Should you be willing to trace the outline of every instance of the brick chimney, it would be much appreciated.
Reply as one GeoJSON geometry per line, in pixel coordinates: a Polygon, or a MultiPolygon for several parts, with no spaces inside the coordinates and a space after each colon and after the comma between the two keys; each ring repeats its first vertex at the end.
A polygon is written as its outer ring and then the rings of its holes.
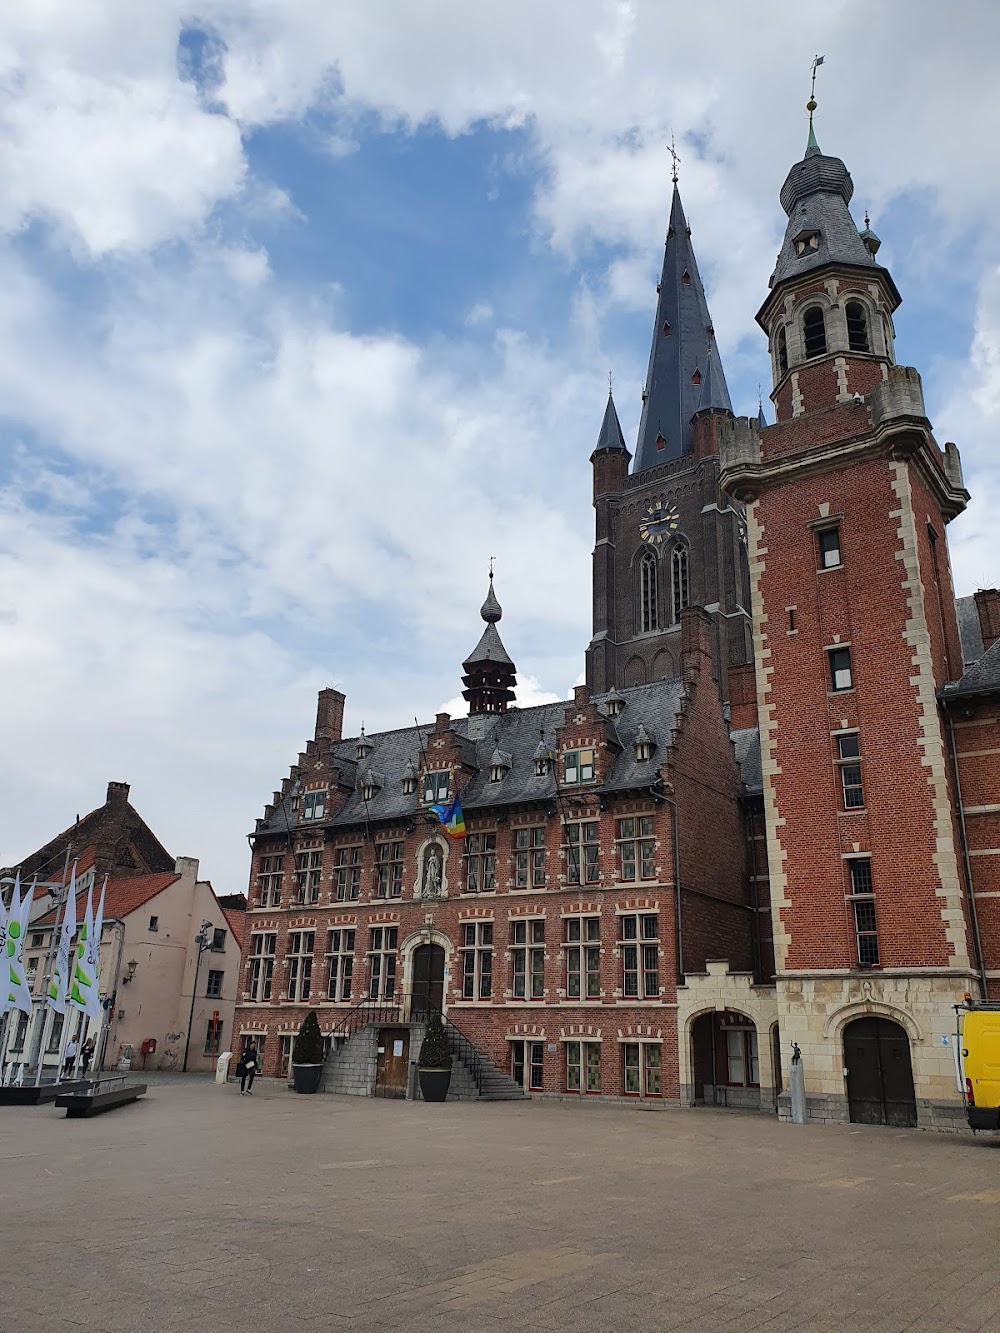
{"type": "Polygon", "coordinates": [[[343,720],[346,697],[343,693],[332,688],[326,688],[318,692],[318,698],[315,735],[317,741],[323,740],[331,742],[342,740],[343,720]]]}
{"type": "Polygon", "coordinates": [[[130,791],[130,784],[121,782],[110,781],[107,787],[106,804],[113,807],[121,807],[127,804],[130,791]]]}
{"type": "Polygon", "coordinates": [[[1000,589],[979,589],[974,595],[984,646],[987,651],[1000,637],[1000,589]]]}
{"type": "Polygon", "coordinates": [[[573,694],[575,703],[577,707],[585,707],[591,702],[591,693],[589,687],[585,684],[574,686],[573,694]]]}
{"type": "Polygon", "coordinates": [[[711,674],[712,659],[711,618],[701,606],[690,606],[681,610],[681,654],[683,674],[687,678],[703,670],[711,674]]]}

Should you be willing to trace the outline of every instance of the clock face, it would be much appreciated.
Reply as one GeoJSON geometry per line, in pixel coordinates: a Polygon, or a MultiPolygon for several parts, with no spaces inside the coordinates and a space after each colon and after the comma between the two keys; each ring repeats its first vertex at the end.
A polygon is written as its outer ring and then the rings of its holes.
{"type": "Polygon", "coordinates": [[[660,545],[669,539],[670,535],[675,532],[679,524],[680,516],[675,506],[668,502],[655,502],[647,507],[647,513],[640,522],[640,536],[643,541],[651,545],[660,545]]]}

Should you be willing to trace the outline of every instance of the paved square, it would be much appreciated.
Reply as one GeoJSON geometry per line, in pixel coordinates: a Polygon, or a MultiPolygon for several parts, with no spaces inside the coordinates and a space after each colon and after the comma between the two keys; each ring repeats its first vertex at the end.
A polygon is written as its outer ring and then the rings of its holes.
{"type": "Polygon", "coordinates": [[[68,1121],[53,1108],[0,1111],[4,1296],[3,1333],[125,1332],[321,1329],[497,1330],[861,1330],[876,1332],[1000,1329],[1000,1144],[920,1133],[855,1127],[785,1127],[766,1117],[711,1110],[652,1113],[603,1105],[544,1102],[428,1105],[325,1096],[297,1097],[282,1085],[259,1083],[251,1099],[203,1080],[154,1082],[145,1101],[90,1121],[68,1121]]]}

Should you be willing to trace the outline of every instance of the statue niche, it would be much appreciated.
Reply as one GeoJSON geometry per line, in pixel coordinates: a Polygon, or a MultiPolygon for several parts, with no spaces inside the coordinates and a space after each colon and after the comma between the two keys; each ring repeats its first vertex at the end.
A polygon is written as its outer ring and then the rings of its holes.
{"type": "Polygon", "coordinates": [[[443,891],[443,852],[439,843],[433,841],[425,850],[422,861],[420,883],[420,898],[441,898],[443,891]]]}

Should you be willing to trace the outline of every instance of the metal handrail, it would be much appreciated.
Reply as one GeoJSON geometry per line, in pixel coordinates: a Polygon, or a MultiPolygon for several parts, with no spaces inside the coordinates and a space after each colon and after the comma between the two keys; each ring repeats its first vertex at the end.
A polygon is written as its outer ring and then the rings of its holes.
{"type": "Polygon", "coordinates": [[[467,1068],[477,1087],[478,1092],[482,1092],[483,1072],[483,1058],[466,1034],[446,1015],[443,1019],[449,1046],[467,1068]]]}
{"type": "Polygon", "coordinates": [[[361,1028],[374,1022],[391,1021],[399,1021],[401,1013],[401,1004],[395,995],[384,998],[367,997],[352,1008],[331,1030],[329,1035],[333,1038],[338,1036],[349,1037],[361,1028]]]}

